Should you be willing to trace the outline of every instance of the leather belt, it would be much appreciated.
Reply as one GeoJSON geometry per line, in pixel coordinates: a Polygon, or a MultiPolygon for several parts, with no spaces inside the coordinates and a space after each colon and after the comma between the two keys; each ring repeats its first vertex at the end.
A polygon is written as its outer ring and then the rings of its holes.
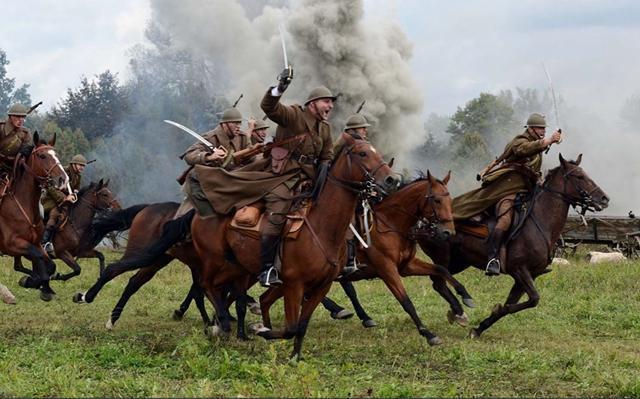
{"type": "Polygon", "coordinates": [[[303,154],[295,154],[295,153],[291,155],[290,159],[291,159],[300,163],[308,165],[314,165],[314,166],[318,164],[318,158],[312,156],[308,156],[303,154]]]}

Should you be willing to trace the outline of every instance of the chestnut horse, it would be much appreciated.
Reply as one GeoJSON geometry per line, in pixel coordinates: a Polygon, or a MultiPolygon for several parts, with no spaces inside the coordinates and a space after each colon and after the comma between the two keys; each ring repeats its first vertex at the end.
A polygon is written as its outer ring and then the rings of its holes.
{"type": "MultiPolygon", "coordinates": [[[[342,135],[347,145],[331,168],[326,184],[308,215],[298,237],[294,240],[285,240],[282,250],[282,274],[285,302],[286,328],[281,331],[263,331],[259,334],[267,339],[286,339],[295,338],[293,356],[299,356],[302,343],[311,315],[340,272],[345,259],[345,235],[359,196],[365,194],[375,184],[387,190],[397,186],[397,178],[376,150],[367,142],[342,135]]],[[[201,285],[214,305],[223,331],[230,331],[229,315],[225,305],[230,288],[237,298],[239,334],[244,337],[244,314],[246,302],[246,290],[252,278],[260,270],[259,249],[259,240],[250,238],[244,234],[228,228],[231,217],[200,218],[192,212],[165,225],[163,237],[136,257],[109,265],[97,283],[84,295],[80,294],[75,299],[89,301],[95,295],[94,288],[105,284],[111,271],[130,270],[147,266],[163,256],[170,247],[184,239],[189,230],[193,238],[193,244],[202,263],[201,285]]]]}
{"type": "Polygon", "coordinates": [[[33,139],[35,146],[30,155],[25,158],[17,158],[14,169],[15,174],[10,181],[6,191],[0,200],[0,252],[14,257],[14,268],[29,274],[19,282],[24,287],[40,289],[40,298],[46,301],[51,300],[55,294],[49,284],[49,278],[55,266],[40,245],[40,241],[44,231],[44,226],[40,211],[40,198],[42,189],[51,183],[60,189],[68,187],[69,179],[54,151],[55,135],[49,143],[40,140],[37,131],[33,139]],[[16,267],[19,263],[19,257],[27,257],[33,264],[32,270],[16,267]]]}
{"type": "MultiPolygon", "coordinates": [[[[416,236],[426,234],[430,236],[437,235],[441,240],[445,240],[455,233],[452,212],[451,199],[446,185],[450,177],[450,173],[442,180],[435,179],[427,170],[427,175],[405,186],[373,206],[374,222],[370,233],[371,243],[368,249],[358,248],[358,262],[367,266],[340,280],[356,281],[375,278],[382,279],[404,310],[412,319],[421,335],[426,337],[430,345],[441,344],[441,339],[429,332],[420,319],[412,302],[407,293],[401,278],[408,276],[436,276],[450,283],[462,297],[465,304],[474,307],[472,299],[462,284],[452,277],[446,268],[428,263],[415,257],[417,249],[416,236]],[[413,229],[417,224],[424,227],[417,230],[413,229]]],[[[266,327],[270,327],[269,310],[274,301],[282,295],[281,288],[273,288],[265,293],[261,299],[261,308],[264,315],[266,327]]]]}
{"type": "MultiPolygon", "coordinates": [[[[553,251],[567,219],[569,206],[581,206],[583,211],[592,210],[599,211],[607,207],[609,199],[602,190],[579,166],[582,158],[582,153],[575,162],[566,160],[559,154],[560,165],[547,173],[543,183],[535,188],[526,218],[520,229],[511,238],[506,247],[504,267],[508,275],[515,281],[504,304],[497,304],[490,315],[481,322],[478,327],[471,329],[470,335],[476,339],[487,329],[504,316],[537,306],[540,296],[534,284],[535,278],[550,271],[547,267],[551,261],[553,251]],[[526,293],[529,299],[520,303],[520,299],[526,293]]],[[[446,246],[427,238],[419,238],[420,247],[437,263],[447,265],[452,274],[456,274],[471,266],[484,270],[487,260],[486,239],[477,237],[457,227],[457,233],[446,246]]],[[[441,278],[433,277],[434,285],[440,285],[439,289],[448,290],[441,278]]],[[[458,300],[452,295],[448,295],[452,302],[458,300]]],[[[456,221],[456,226],[463,224],[456,221]]]]}

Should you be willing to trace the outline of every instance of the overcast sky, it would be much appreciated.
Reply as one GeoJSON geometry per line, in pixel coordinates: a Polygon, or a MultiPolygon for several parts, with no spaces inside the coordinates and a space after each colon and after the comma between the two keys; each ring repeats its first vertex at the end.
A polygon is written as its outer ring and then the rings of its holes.
{"type": "MultiPolygon", "coordinates": [[[[639,93],[640,48],[640,1],[541,0],[441,1],[435,0],[365,0],[366,16],[397,21],[414,44],[412,68],[426,102],[424,112],[452,113],[456,108],[483,91],[493,92],[514,87],[548,87],[541,63],[545,62],[559,94],[572,104],[592,107],[597,112],[617,112],[621,102],[630,95],[639,93]]],[[[11,62],[8,73],[22,83],[30,83],[33,100],[44,100],[47,108],[57,101],[69,87],[77,87],[81,75],[92,76],[109,68],[126,77],[127,49],[143,40],[143,31],[151,11],[147,0],[28,0],[3,4],[4,17],[0,27],[0,47],[6,51],[11,62]]]]}

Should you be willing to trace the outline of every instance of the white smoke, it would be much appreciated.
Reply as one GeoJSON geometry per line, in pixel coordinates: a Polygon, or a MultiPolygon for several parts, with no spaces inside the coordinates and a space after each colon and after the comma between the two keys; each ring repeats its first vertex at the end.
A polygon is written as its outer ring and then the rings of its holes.
{"type": "Polygon", "coordinates": [[[375,24],[364,19],[363,0],[296,0],[287,8],[266,5],[260,11],[253,7],[249,16],[244,6],[235,0],[186,0],[178,8],[172,0],[154,0],[152,4],[152,19],[170,34],[173,42],[200,57],[208,58],[213,62],[224,62],[228,68],[230,78],[228,98],[231,102],[242,92],[245,97],[237,107],[247,116],[261,117],[259,102],[269,86],[275,83],[275,77],[284,66],[278,25],[284,28],[289,60],[294,67],[295,78],[284,98],[285,103],[302,103],[311,89],[318,85],[325,85],[335,93],[342,93],[331,121],[336,132],[343,128],[346,117],[355,111],[362,101],[367,100],[363,113],[373,125],[371,135],[375,143],[386,153],[401,153],[414,143],[415,138],[420,138],[422,97],[415,89],[409,65],[411,45],[400,28],[392,24],[375,24]]]}

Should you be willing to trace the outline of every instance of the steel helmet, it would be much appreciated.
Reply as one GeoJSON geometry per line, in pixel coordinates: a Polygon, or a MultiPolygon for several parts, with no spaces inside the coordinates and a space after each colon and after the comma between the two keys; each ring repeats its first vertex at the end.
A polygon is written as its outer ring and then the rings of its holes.
{"type": "Polygon", "coordinates": [[[546,127],[546,123],[545,116],[541,114],[537,113],[532,113],[527,120],[525,127],[546,127]]]}
{"type": "Polygon", "coordinates": [[[243,118],[242,119],[242,115],[238,109],[234,108],[228,108],[223,112],[222,117],[220,121],[220,123],[234,122],[242,122],[243,118]]]}
{"type": "Polygon", "coordinates": [[[21,116],[26,117],[29,110],[29,108],[22,104],[18,103],[12,105],[9,109],[7,114],[10,116],[21,116]]]}
{"type": "Polygon", "coordinates": [[[354,129],[358,128],[362,128],[371,126],[363,115],[357,113],[352,115],[347,119],[347,120],[344,131],[345,130],[354,129]]]}
{"type": "Polygon", "coordinates": [[[319,87],[314,88],[309,94],[304,104],[305,106],[309,104],[311,102],[315,100],[326,98],[330,98],[335,101],[337,97],[333,95],[329,89],[327,87],[323,86],[319,86],[319,87]]]}
{"type": "Polygon", "coordinates": [[[87,161],[85,157],[83,155],[79,154],[73,156],[70,162],[70,164],[76,164],[85,166],[87,165],[87,161]]]}

